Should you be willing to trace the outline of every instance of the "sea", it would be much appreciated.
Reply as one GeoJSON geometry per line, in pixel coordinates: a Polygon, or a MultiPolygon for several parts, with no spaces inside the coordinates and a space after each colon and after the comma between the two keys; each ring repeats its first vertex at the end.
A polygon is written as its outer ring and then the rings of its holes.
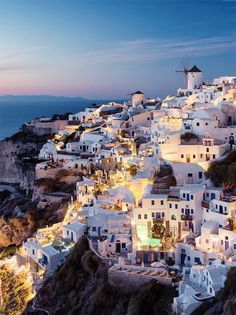
{"type": "Polygon", "coordinates": [[[0,97],[0,141],[10,136],[19,131],[19,129],[23,123],[29,121],[34,118],[39,117],[50,117],[54,114],[63,114],[69,112],[76,113],[84,109],[93,103],[100,104],[105,104],[111,100],[91,100],[76,98],[59,98],[55,97],[47,98],[36,98],[38,97],[31,98],[23,97],[25,98],[7,97],[0,97]]]}

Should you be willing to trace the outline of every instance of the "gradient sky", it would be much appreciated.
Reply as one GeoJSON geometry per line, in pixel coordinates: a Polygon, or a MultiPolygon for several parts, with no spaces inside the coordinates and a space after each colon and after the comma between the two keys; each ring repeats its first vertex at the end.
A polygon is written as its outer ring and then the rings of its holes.
{"type": "Polygon", "coordinates": [[[204,80],[209,82],[215,77],[222,75],[236,75],[236,1],[232,0],[152,0],[93,0],[0,0],[0,95],[9,94],[43,94],[73,96],[81,96],[89,98],[126,98],[128,93],[138,89],[143,91],[147,97],[157,97],[175,93],[176,88],[185,86],[183,76],[175,71],[182,68],[182,56],[187,56],[189,67],[196,63],[203,72],[204,80]]]}

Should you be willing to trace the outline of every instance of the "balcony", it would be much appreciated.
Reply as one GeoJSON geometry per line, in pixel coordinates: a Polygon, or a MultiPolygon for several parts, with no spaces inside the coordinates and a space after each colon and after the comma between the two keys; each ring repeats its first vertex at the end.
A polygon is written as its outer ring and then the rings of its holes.
{"type": "Polygon", "coordinates": [[[153,218],[153,224],[159,224],[157,223],[161,224],[159,223],[163,224],[164,222],[164,218],[153,218]]]}
{"type": "Polygon", "coordinates": [[[192,221],[193,220],[193,216],[191,215],[181,215],[181,220],[186,221],[192,221]]]}
{"type": "Polygon", "coordinates": [[[168,196],[167,200],[170,201],[174,201],[179,202],[180,200],[181,199],[177,196],[168,196]]]}

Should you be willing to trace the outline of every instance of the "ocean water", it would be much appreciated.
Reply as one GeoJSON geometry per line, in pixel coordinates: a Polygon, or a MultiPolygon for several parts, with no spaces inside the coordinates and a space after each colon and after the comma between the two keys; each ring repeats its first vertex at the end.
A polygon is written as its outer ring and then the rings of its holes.
{"type": "Polygon", "coordinates": [[[59,99],[45,100],[41,99],[37,100],[36,99],[30,100],[25,99],[21,100],[3,99],[0,98],[0,140],[10,136],[18,131],[22,124],[34,118],[39,117],[50,117],[54,114],[63,114],[67,112],[75,113],[81,111],[92,103],[98,103],[96,104],[106,103],[108,100],[100,101],[93,100],[67,99],[59,99]]]}

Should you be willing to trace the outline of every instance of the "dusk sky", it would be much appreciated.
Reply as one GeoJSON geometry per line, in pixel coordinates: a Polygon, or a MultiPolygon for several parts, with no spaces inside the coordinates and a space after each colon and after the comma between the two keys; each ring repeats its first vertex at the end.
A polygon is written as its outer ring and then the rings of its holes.
{"type": "Polygon", "coordinates": [[[147,97],[157,97],[175,93],[176,89],[184,86],[184,79],[182,74],[174,71],[181,69],[183,56],[187,56],[189,66],[196,64],[203,72],[204,82],[210,81],[215,77],[222,75],[236,75],[236,1],[230,0],[172,0],[159,0],[154,1],[144,0],[112,0],[108,1],[98,0],[91,1],[87,0],[0,0],[0,95],[9,94],[43,94],[73,96],[81,96],[89,98],[127,98],[127,94],[136,90],[142,90],[147,97]]]}

